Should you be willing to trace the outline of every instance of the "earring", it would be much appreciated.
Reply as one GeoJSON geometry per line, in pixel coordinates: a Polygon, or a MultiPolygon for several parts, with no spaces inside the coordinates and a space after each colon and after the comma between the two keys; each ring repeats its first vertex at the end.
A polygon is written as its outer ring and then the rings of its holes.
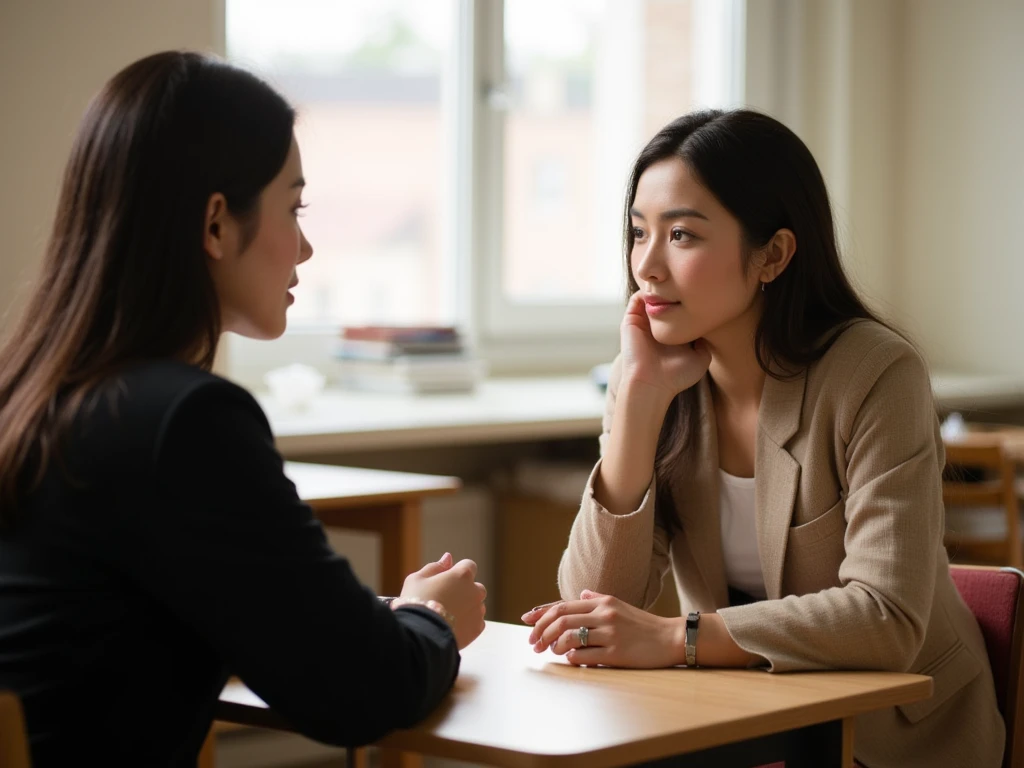
{"type": "Polygon", "coordinates": [[[766,287],[765,287],[767,283],[766,282],[762,282],[761,285],[761,290],[763,294],[766,290],[766,287]]]}

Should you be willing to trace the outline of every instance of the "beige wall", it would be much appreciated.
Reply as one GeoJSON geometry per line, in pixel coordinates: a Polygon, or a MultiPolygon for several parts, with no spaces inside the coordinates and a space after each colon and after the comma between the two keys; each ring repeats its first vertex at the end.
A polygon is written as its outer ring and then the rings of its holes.
{"type": "Polygon", "coordinates": [[[932,363],[952,368],[1024,374],[1024,0],[986,0],[972,3],[959,0],[908,0],[904,53],[906,79],[901,160],[899,167],[902,176],[899,278],[903,306],[932,363]]]}
{"type": "Polygon", "coordinates": [[[748,5],[746,82],[748,104],[780,118],[807,143],[823,172],[832,201],[844,260],[852,279],[874,306],[886,314],[898,315],[899,293],[895,267],[896,255],[897,188],[893,175],[898,144],[897,115],[902,92],[900,53],[904,31],[904,3],[900,0],[758,0],[748,5]]]}
{"type": "Polygon", "coordinates": [[[52,223],[61,176],[75,128],[91,96],[119,69],[145,54],[168,48],[223,49],[222,0],[1,0],[0,11],[0,197],[0,334],[9,322],[6,311],[24,296],[26,283],[34,277],[52,223]]]}
{"type": "Polygon", "coordinates": [[[1024,374],[1024,236],[1024,4],[1022,0],[760,0],[748,5],[748,92],[750,103],[781,118],[809,144],[823,171],[833,199],[845,261],[853,278],[875,307],[910,332],[935,368],[1024,374]]]}

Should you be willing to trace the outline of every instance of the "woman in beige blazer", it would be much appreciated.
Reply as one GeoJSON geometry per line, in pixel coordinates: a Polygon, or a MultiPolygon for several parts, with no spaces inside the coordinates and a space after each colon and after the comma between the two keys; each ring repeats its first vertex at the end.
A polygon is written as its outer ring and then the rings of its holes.
{"type": "Polygon", "coordinates": [[[909,342],[875,318],[852,289],[841,267],[825,184],[807,147],[779,122],[751,111],[691,113],[665,127],[640,154],[631,176],[625,225],[631,296],[621,328],[621,353],[612,368],[599,462],[591,475],[557,576],[564,601],[526,614],[537,652],[552,650],[574,663],[659,668],[689,662],[705,666],[765,666],[770,671],[849,669],[913,671],[934,677],[933,698],[859,718],[854,753],[867,768],[950,767],[994,768],[1001,763],[1004,733],[982,635],[951,581],[943,543],[942,448],[926,365],[909,342]],[[696,630],[687,641],[686,621],[648,614],[671,566],[683,612],[696,630]]]}

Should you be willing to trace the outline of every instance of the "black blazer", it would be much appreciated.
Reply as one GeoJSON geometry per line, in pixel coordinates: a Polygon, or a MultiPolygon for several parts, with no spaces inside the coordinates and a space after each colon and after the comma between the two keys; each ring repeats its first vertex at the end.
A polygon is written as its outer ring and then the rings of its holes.
{"type": "Polygon", "coordinates": [[[266,417],[249,393],[223,379],[185,364],[158,362],[132,367],[93,392],[40,488],[21,503],[17,527],[0,537],[0,687],[14,690],[23,701],[35,768],[94,762],[109,765],[192,766],[211,723],[214,704],[229,673],[237,675],[302,734],[333,745],[360,745],[423,719],[449,690],[458,671],[459,655],[451,630],[434,612],[422,609],[389,610],[358,582],[345,559],[331,552],[321,527],[285,475],[266,417]]]}

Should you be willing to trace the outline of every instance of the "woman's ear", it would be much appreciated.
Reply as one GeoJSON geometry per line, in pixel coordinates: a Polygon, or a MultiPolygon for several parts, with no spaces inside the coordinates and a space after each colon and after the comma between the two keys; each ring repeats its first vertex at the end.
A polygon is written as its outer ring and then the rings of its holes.
{"type": "Polygon", "coordinates": [[[207,204],[204,225],[203,244],[208,256],[216,260],[222,260],[232,251],[233,239],[233,220],[229,213],[225,196],[221,193],[214,193],[210,198],[207,204]]]}
{"type": "Polygon", "coordinates": [[[784,228],[777,231],[763,249],[764,260],[761,266],[761,272],[760,279],[762,283],[769,283],[775,280],[788,266],[796,251],[797,245],[795,234],[789,229],[784,228]]]}

